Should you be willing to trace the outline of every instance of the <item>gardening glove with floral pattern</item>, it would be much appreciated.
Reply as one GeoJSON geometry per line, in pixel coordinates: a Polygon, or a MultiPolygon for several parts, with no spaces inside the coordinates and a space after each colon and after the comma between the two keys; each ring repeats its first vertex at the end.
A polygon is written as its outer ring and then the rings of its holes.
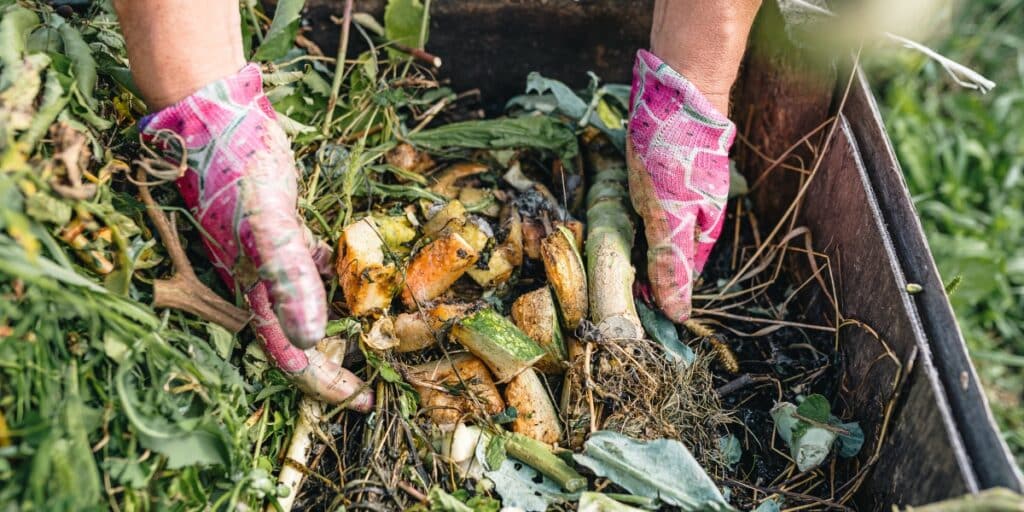
{"type": "MultiPolygon", "coordinates": [[[[330,249],[307,230],[297,212],[297,171],[288,138],[276,121],[276,114],[263,92],[261,74],[257,65],[251,63],[234,75],[208,85],[183,100],[139,121],[143,137],[163,150],[168,160],[180,160],[183,151],[188,169],[176,182],[186,205],[205,231],[204,244],[218,273],[229,287],[244,290],[254,314],[254,328],[266,354],[304,390],[329,402],[339,403],[357,391],[362,383],[355,375],[330,361],[312,348],[324,335],[327,317],[326,296],[319,269],[330,270],[330,249]]],[[[364,411],[372,405],[372,394],[366,391],[351,401],[350,407],[364,411]]]]}
{"type": "Polygon", "coordinates": [[[735,136],[735,126],[704,97],[693,84],[651,53],[641,50],[637,55],[633,74],[627,144],[630,195],[635,209],[644,220],[648,251],[648,273],[657,303],[670,319],[680,323],[690,317],[693,284],[703,267],[723,225],[729,185],[728,153],[735,136]]]}

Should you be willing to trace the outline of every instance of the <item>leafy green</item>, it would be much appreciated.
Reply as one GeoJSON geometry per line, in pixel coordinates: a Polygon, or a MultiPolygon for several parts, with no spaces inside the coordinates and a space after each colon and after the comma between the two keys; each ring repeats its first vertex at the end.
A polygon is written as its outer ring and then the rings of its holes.
{"type": "Polygon", "coordinates": [[[664,347],[668,358],[688,364],[692,364],[695,359],[695,353],[689,346],[681,342],[676,325],[661,312],[649,307],[638,299],[635,303],[638,315],[645,331],[652,339],[664,347]]]}
{"type": "Polygon", "coordinates": [[[490,120],[478,120],[453,123],[411,134],[407,138],[410,143],[423,149],[434,152],[450,152],[458,148],[485,149],[501,149],[522,147],[546,150],[558,156],[567,169],[575,169],[575,158],[580,152],[574,131],[565,124],[549,116],[527,116],[502,118],[490,120]]]}
{"type": "Polygon", "coordinates": [[[428,38],[428,33],[424,33],[421,38],[421,29],[428,25],[429,15],[421,0],[389,0],[384,12],[385,37],[389,40],[413,48],[423,48],[428,38]]]}
{"type": "MultiPolygon", "coordinates": [[[[11,5],[4,8],[0,22],[0,63],[7,67],[14,66],[19,62],[24,51],[29,32],[33,28],[39,23],[39,17],[32,11],[18,5],[11,5]]],[[[3,75],[5,79],[0,79],[0,88],[5,87],[12,77],[3,75]]]]}
{"type": "Polygon", "coordinates": [[[60,26],[59,31],[66,54],[71,62],[72,71],[79,92],[85,100],[86,106],[93,107],[97,104],[94,94],[97,81],[97,65],[90,48],[83,38],[78,29],[66,23],[60,26]]]}
{"type": "Polygon", "coordinates": [[[269,29],[262,43],[257,49],[253,57],[256,60],[275,60],[285,56],[292,47],[300,25],[300,13],[304,5],[304,0],[278,0],[274,16],[269,29]]]}
{"type": "Polygon", "coordinates": [[[730,467],[732,467],[739,462],[742,457],[742,446],[738,438],[731,433],[724,436],[719,439],[719,450],[725,463],[730,467]]]}
{"type": "Polygon", "coordinates": [[[838,453],[841,457],[848,458],[856,456],[863,446],[865,439],[865,435],[861,427],[858,422],[839,423],[837,419],[833,419],[832,424],[843,430],[838,437],[839,445],[839,449],[838,453]]]}
{"type": "Polygon", "coordinates": [[[802,417],[818,423],[827,423],[831,415],[831,405],[825,397],[819,394],[812,394],[804,399],[797,408],[797,413],[802,417]]]}
{"type": "Polygon", "coordinates": [[[611,431],[598,431],[593,433],[584,445],[584,453],[575,455],[576,462],[588,468],[599,476],[605,477],[633,494],[657,499],[686,511],[707,510],[733,510],[725,500],[712,480],[684,445],[677,440],[661,439],[650,441],[639,441],[611,431]]]}

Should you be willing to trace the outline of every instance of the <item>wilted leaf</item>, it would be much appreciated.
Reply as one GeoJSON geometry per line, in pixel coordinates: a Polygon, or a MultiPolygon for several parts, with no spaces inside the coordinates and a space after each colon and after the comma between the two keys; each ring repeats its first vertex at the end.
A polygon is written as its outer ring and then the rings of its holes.
{"type": "Polygon", "coordinates": [[[707,510],[732,510],[711,479],[685,446],[678,441],[666,439],[650,441],[639,441],[611,431],[599,431],[592,434],[584,446],[584,453],[575,455],[575,460],[598,475],[605,477],[633,494],[657,499],[686,511],[707,510]]]}
{"type": "Polygon", "coordinates": [[[562,492],[559,485],[528,465],[512,458],[505,458],[497,469],[483,474],[494,483],[495,491],[501,496],[503,507],[516,507],[529,512],[534,511],[546,511],[551,504],[572,500],[574,496],[562,492]]]}
{"type": "MultiPolygon", "coordinates": [[[[836,434],[830,430],[822,427],[810,424],[797,418],[797,415],[804,416],[795,405],[788,402],[780,402],[771,411],[771,415],[775,423],[775,428],[781,438],[790,448],[790,454],[797,464],[800,471],[805,471],[818,466],[827,458],[832,445],[836,438],[836,434]]],[[[811,414],[820,414],[821,404],[815,400],[811,405],[804,409],[811,414]]]]}
{"type": "Polygon", "coordinates": [[[643,302],[638,300],[635,303],[638,314],[644,329],[653,340],[663,346],[670,359],[690,364],[694,361],[695,355],[692,349],[680,340],[675,324],[659,311],[647,307],[643,302]]]}
{"type": "Polygon", "coordinates": [[[722,455],[724,461],[730,468],[740,461],[742,454],[742,447],[738,438],[731,433],[724,436],[719,439],[719,450],[722,455]]]}
{"type": "Polygon", "coordinates": [[[292,47],[300,24],[300,13],[304,4],[304,0],[279,0],[277,4],[271,25],[262,43],[255,52],[253,59],[260,61],[275,60],[285,56],[292,47]]]}
{"type": "Polygon", "coordinates": [[[566,124],[547,116],[522,117],[452,123],[409,135],[408,141],[419,148],[434,152],[442,152],[455,149],[482,149],[533,148],[546,150],[557,154],[567,169],[571,171],[575,169],[574,161],[579,151],[577,140],[574,132],[566,124]]]}
{"type": "Polygon", "coordinates": [[[865,438],[864,432],[858,422],[850,422],[848,423],[833,423],[838,427],[846,432],[838,434],[839,446],[838,454],[842,457],[847,458],[856,456],[859,452],[864,444],[865,438]]]}
{"type": "Polygon", "coordinates": [[[72,214],[72,207],[67,203],[42,192],[38,192],[29,196],[25,200],[25,213],[29,216],[38,221],[52,223],[58,226],[62,226],[66,224],[70,221],[72,214]]]}

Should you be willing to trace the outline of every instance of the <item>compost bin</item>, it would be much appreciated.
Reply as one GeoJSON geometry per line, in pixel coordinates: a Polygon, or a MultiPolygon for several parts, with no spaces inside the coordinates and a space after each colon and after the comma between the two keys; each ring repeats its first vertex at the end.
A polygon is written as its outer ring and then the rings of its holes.
{"type": "MultiPolygon", "coordinates": [[[[793,223],[808,227],[815,250],[827,254],[836,272],[839,344],[847,365],[841,396],[860,418],[890,418],[862,422],[868,439],[884,438],[877,450],[865,450],[858,456],[866,471],[855,502],[863,510],[887,510],[890,505],[917,505],[1000,485],[1021,491],[1021,477],[999,435],[952,312],[908,192],[865,78],[857,72],[851,79],[848,67],[810,58],[787,40],[775,3],[765,1],[733,99],[732,115],[748,144],[736,144],[734,159],[750,181],[764,180],[752,199],[759,216],[771,224],[798,198],[803,204],[793,223]],[[775,156],[811,160],[818,148],[825,152],[818,167],[805,174],[778,172],[775,156]],[[838,113],[835,130],[821,130],[823,123],[838,113]],[[894,389],[889,383],[902,376],[902,385],[894,389]],[[796,196],[813,175],[801,198],[796,196]],[[888,356],[897,364],[880,364],[888,356]]],[[[505,99],[522,92],[522,78],[532,70],[579,86],[590,70],[608,82],[629,82],[634,52],[647,44],[652,1],[478,0],[460,2],[439,0],[432,5],[430,51],[444,59],[443,74],[456,89],[479,88],[488,108],[497,112],[505,99]]],[[[337,47],[338,29],[330,16],[340,14],[342,3],[334,0],[307,1],[312,38],[327,51],[337,47]]],[[[805,279],[814,272],[805,259],[794,258],[786,268],[805,279]]],[[[356,9],[380,14],[384,1],[358,1],[356,9]]],[[[837,316],[823,300],[817,306],[824,321],[835,321],[837,316]]]]}

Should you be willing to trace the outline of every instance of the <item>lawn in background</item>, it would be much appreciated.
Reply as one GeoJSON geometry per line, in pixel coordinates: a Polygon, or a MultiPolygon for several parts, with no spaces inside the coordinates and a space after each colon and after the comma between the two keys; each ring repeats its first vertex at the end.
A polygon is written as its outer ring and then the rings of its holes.
{"type": "Polygon", "coordinates": [[[885,50],[873,56],[869,68],[890,134],[944,281],[956,285],[950,297],[993,410],[1019,465],[1024,465],[1024,285],[1024,0],[970,0],[955,7],[946,33],[928,42],[935,50],[984,74],[999,85],[986,95],[958,87],[938,64],[906,49],[885,50]]]}

